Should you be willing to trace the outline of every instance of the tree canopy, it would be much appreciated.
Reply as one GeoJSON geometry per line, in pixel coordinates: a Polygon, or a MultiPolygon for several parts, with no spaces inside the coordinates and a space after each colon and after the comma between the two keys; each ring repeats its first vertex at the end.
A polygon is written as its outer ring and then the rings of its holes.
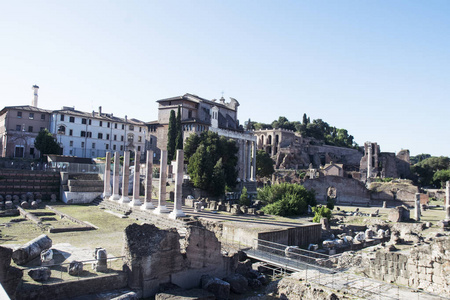
{"type": "Polygon", "coordinates": [[[283,216],[301,215],[307,212],[308,205],[312,206],[316,205],[315,193],[307,190],[302,185],[287,183],[283,183],[281,184],[276,184],[259,189],[258,190],[258,199],[262,200],[267,205],[262,209],[265,213],[283,216]]]}
{"type": "Polygon", "coordinates": [[[59,154],[61,149],[56,140],[50,132],[46,129],[39,131],[34,143],[35,147],[35,148],[41,152],[41,154],[59,154]]]}
{"type": "Polygon", "coordinates": [[[441,156],[439,157],[432,157],[426,158],[411,167],[411,171],[416,175],[416,180],[420,185],[425,186],[435,186],[437,187],[441,185],[442,178],[445,176],[446,172],[440,172],[439,171],[441,171],[450,169],[450,157],[441,156]],[[436,179],[434,176],[436,172],[439,172],[437,176],[436,174],[436,179]]]}
{"type": "Polygon", "coordinates": [[[168,129],[167,144],[167,156],[169,161],[173,160],[176,152],[176,144],[177,130],[175,112],[174,110],[171,110],[170,113],[168,129]]]}
{"type": "Polygon", "coordinates": [[[271,176],[274,172],[275,171],[273,166],[274,162],[271,158],[270,155],[263,150],[258,150],[256,156],[256,176],[261,178],[262,177],[267,177],[271,176]]]}
{"type": "Polygon", "coordinates": [[[237,175],[236,165],[238,160],[237,156],[238,148],[233,140],[221,137],[217,133],[206,131],[198,136],[194,134],[188,137],[185,144],[185,157],[188,161],[187,171],[194,186],[208,191],[214,195],[219,195],[223,194],[225,190],[225,186],[233,187],[236,185],[237,175]]]}

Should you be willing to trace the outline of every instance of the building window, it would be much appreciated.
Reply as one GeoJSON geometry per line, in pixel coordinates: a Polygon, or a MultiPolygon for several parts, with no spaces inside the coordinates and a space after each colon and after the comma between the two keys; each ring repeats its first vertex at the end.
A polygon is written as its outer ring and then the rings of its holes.
{"type": "Polygon", "coordinates": [[[99,121],[99,126],[102,127],[102,123],[103,125],[102,121],[99,121]]]}
{"type": "Polygon", "coordinates": [[[56,133],[61,134],[63,134],[64,136],[65,132],[65,128],[66,130],[65,126],[62,125],[58,127],[58,132],[56,133]]]}
{"type": "Polygon", "coordinates": [[[87,132],[87,136],[88,138],[92,138],[92,132],[87,132]]]}
{"type": "Polygon", "coordinates": [[[114,141],[118,140],[117,139],[117,135],[114,135],[113,138],[114,141]]]}
{"type": "Polygon", "coordinates": [[[45,129],[45,127],[40,127],[40,131],[46,130],[45,129]]]}
{"type": "Polygon", "coordinates": [[[117,123],[114,124],[115,129],[117,129],[117,123]]]}
{"type": "Polygon", "coordinates": [[[110,136],[109,134],[106,134],[106,139],[109,140],[110,136]]]}
{"type": "Polygon", "coordinates": [[[116,145],[113,145],[113,150],[116,150],[116,145]]]}
{"type": "Polygon", "coordinates": [[[34,119],[34,113],[29,113],[29,119],[34,119]]]}
{"type": "Polygon", "coordinates": [[[16,131],[21,131],[21,125],[16,125],[16,131]]]}
{"type": "Polygon", "coordinates": [[[94,143],[92,143],[92,149],[95,149],[96,144],[94,143]]]}
{"type": "Polygon", "coordinates": [[[75,121],[75,117],[71,116],[69,118],[69,122],[74,123],[75,121]]]}
{"type": "Polygon", "coordinates": [[[192,118],[192,110],[189,110],[188,113],[188,117],[189,119],[192,118]]]}
{"type": "Polygon", "coordinates": [[[153,140],[152,136],[150,139],[150,144],[152,144],[153,140]]]}
{"type": "Polygon", "coordinates": [[[124,124],[122,124],[122,130],[124,130],[124,124]]]}
{"type": "Polygon", "coordinates": [[[45,114],[41,114],[41,120],[45,120],[45,114]]]}
{"type": "Polygon", "coordinates": [[[143,128],[139,127],[139,132],[142,132],[142,129],[143,128]]]}
{"type": "Polygon", "coordinates": [[[81,123],[83,124],[87,124],[87,119],[86,118],[82,118],[81,122],[82,121],[81,123]]]}
{"type": "Polygon", "coordinates": [[[17,118],[22,118],[22,113],[23,112],[19,111],[17,113],[17,118]]]}
{"type": "Polygon", "coordinates": [[[60,116],[60,121],[64,121],[65,116],[63,115],[60,116]]]}
{"type": "Polygon", "coordinates": [[[80,137],[81,136],[82,137],[86,137],[86,131],[81,131],[80,137]]]}
{"type": "Polygon", "coordinates": [[[141,151],[141,146],[138,146],[138,151],[141,151]]]}
{"type": "Polygon", "coordinates": [[[107,151],[109,148],[109,144],[106,144],[105,147],[107,151]]]}
{"type": "Polygon", "coordinates": [[[107,122],[107,127],[110,128],[110,122],[107,122]]]}
{"type": "Polygon", "coordinates": [[[138,136],[138,142],[142,142],[142,136],[138,136]]]}
{"type": "Polygon", "coordinates": [[[122,134],[121,138],[121,141],[124,141],[124,136],[122,134]]]}
{"type": "Polygon", "coordinates": [[[134,131],[134,125],[129,125],[129,129],[130,131],[134,131]]]}
{"type": "Polygon", "coordinates": [[[91,125],[92,125],[92,120],[90,118],[88,124],[91,125]]]}
{"type": "Polygon", "coordinates": [[[123,145],[120,146],[120,151],[123,151],[123,145]]]}
{"type": "Polygon", "coordinates": [[[98,139],[102,139],[103,138],[103,134],[102,133],[98,133],[98,139]]]}
{"type": "Polygon", "coordinates": [[[28,126],[28,132],[33,132],[33,126],[28,126]]]}
{"type": "Polygon", "coordinates": [[[69,131],[69,136],[72,136],[73,134],[73,130],[71,128],[69,131]]]}
{"type": "Polygon", "coordinates": [[[85,143],[83,142],[81,142],[81,148],[84,148],[85,147],[85,143]]]}
{"type": "Polygon", "coordinates": [[[134,135],[130,133],[130,134],[127,135],[127,141],[129,142],[133,142],[134,140],[134,135]]]}
{"type": "Polygon", "coordinates": [[[69,153],[71,155],[73,155],[73,150],[70,150],[69,153]]]}
{"type": "Polygon", "coordinates": [[[70,147],[73,147],[73,141],[70,141],[69,143],[70,147]]]}

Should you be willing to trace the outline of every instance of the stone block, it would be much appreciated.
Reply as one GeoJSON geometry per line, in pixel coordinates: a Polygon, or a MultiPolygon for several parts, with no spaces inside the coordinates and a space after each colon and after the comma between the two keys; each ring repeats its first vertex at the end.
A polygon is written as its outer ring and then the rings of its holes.
{"type": "Polygon", "coordinates": [[[39,267],[41,268],[32,269],[28,271],[28,274],[33,280],[42,282],[43,281],[47,281],[51,276],[51,270],[47,267],[39,267]]]}

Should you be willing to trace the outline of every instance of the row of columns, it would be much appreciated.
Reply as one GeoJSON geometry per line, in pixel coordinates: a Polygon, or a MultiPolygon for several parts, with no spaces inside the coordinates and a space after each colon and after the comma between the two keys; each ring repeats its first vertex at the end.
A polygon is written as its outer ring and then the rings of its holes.
{"type": "Polygon", "coordinates": [[[145,178],[145,189],[144,204],[140,200],[139,194],[140,186],[140,165],[139,160],[140,154],[137,150],[134,164],[135,168],[133,186],[133,196],[130,201],[128,194],[129,171],[130,155],[129,151],[124,152],[122,191],[122,196],[119,195],[119,179],[120,163],[119,152],[114,153],[113,185],[111,194],[110,174],[111,170],[111,153],[107,151],[106,155],[104,181],[104,189],[103,198],[132,206],[140,206],[142,210],[152,210],[156,214],[164,214],[169,213],[169,217],[174,219],[186,216],[182,209],[182,190],[183,172],[184,154],[183,150],[177,150],[175,189],[175,200],[173,212],[169,211],[166,205],[166,191],[167,169],[167,150],[161,150],[161,162],[159,186],[158,205],[156,209],[152,202],[152,168],[153,150],[148,150],[146,154],[146,166],[147,170],[145,178]]]}
{"type": "Polygon", "coordinates": [[[239,163],[241,167],[239,176],[243,182],[251,181],[256,181],[256,156],[257,146],[256,141],[248,140],[240,140],[239,163]]]}

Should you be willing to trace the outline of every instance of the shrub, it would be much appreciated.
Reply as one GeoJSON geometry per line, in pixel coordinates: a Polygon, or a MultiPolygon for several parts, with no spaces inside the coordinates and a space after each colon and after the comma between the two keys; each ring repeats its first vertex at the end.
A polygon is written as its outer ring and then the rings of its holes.
{"type": "Polygon", "coordinates": [[[315,214],[313,220],[313,222],[318,223],[320,223],[320,220],[325,217],[326,218],[329,220],[331,219],[332,213],[330,209],[324,206],[319,206],[315,207],[312,207],[312,209],[315,214]]]}
{"type": "Polygon", "coordinates": [[[316,205],[316,201],[314,192],[306,190],[303,186],[295,184],[284,183],[282,184],[267,186],[258,190],[258,199],[262,200],[267,205],[262,209],[264,213],[282,216],[287,216],[300,215],[306,213],[308,205],[314,206],[316,205]]]}
{"type": "Polygon", "coordinates": [[[248,194],[247,189],[244,185],[240,198],[240,205],[250,206],[251,202],[251,201],[248,194]]]}

